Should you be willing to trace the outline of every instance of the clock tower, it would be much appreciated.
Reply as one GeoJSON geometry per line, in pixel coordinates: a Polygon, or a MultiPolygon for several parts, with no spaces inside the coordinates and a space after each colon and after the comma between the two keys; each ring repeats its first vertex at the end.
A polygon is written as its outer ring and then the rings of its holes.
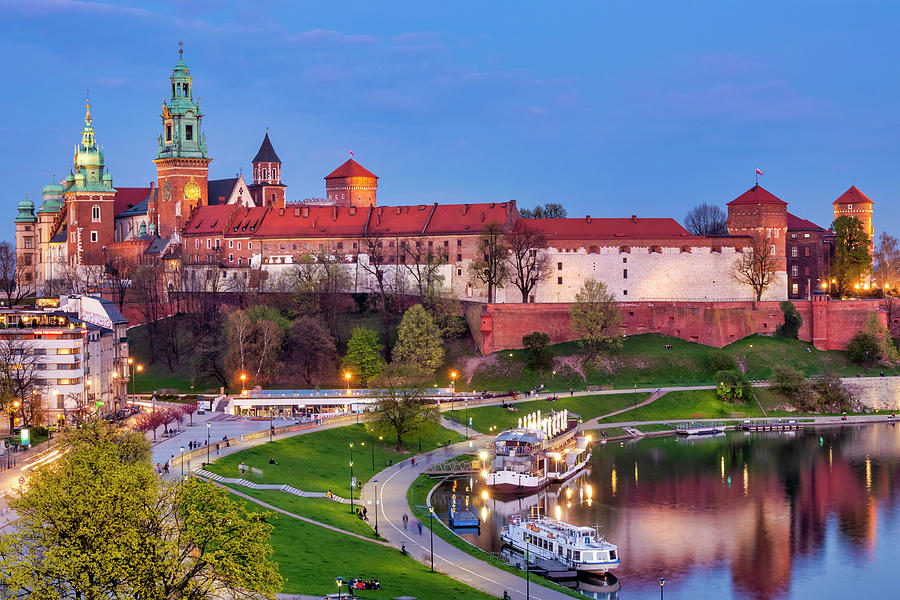
{"type": "Polygon", "coordinates": [[[207,190],[208,166],[211,160],[208,156],[205,137],[201,130],[202,115],[198,102],[193,99],[192,77],[182,58],[183,49],[179,49],[179,58],[170,77],[170,97],[162,103],[162,117],[163,132],[158,137],[157,157],[154,161],[157,167],[158,187],[158,231],[161,238],[180,237],[182,227],[197,206],[207,204],[207,190]]]}

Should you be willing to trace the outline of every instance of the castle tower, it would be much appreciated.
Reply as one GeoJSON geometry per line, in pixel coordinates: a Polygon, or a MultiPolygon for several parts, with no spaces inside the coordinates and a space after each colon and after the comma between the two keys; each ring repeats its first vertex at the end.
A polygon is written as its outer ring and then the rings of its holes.
{"type": "Polygon", "coordinates": [[[257,153],[252,162],[253,174],[253,181],[249,188],[252,196],[257,206],[272,206],[276,208],[285,208],[285,187],[281,182],[281,170],[282,164],[272,145],[267,132],[257,153]]]}
{"type": "Polygon", "coordinates": [[[199,105],[193,98],[192,77],[182,58],[183,49],[179,49],[179,58],[170,77],[171,97],[163,103],[162,118],[163,132],[158,138],[157,158],[153,161],[157,165],[158,209],[159,236],[164,238],[179,237],[182,227],[195,207],[207,204],[207,184],[209,159],[204,135],[201,131],[202,114],[199,105]]]}
{"type": "Polygon", "coordinates": [[[63,208],[65,187],[55,181],[55,174],[53,180],[42,189],[43,204],[37,211],[36,242],[37,249],[36,288],[42,288],[48,278],[53,278],[53,263],[55,259],[51,254],[49,243],[54,230],[54,225],[63,208]]]}
{"type": "Polygon", "coordinates": [[[114,198],[116,191],[112,186],[112,175],[105,171],[104,153],[97,144],[92,124],[89,100],[87,103],[81,142],[75,148],[72,173],[67,179],[68,186],[64,193],[66,210],[67,238],[67,255],[70,266],[97,265],[105,264],[105,248],[114,241],[114,198]]]}
{"type": "Polygon", "coordinates": [[[869,236],[870,240],[869,251],[872,256],[874,252],[873,201],[864,194],[856,186],[852,186],[833,202],[834,220],[841,216],[855,217],[862,223],[864,232],[869,236]]]}
{"type": "Polygon", "coordinates": [[[18,213],[15,220],[16,252],[16,286],[20,289],[34,290],[36,283],[38,237],[36,230],[37,219],[34,213],[34,203],[26,197],[18,203],[18,213]]]}
{"type": "Polygon", "coordinates": [[[778,198],[757,184],[741,195],[727,204],[728,215],[726,224],[729,234],[745,236],[754,235],[762,235],[768,238],[770,246],[774,246],[774,253],[777,259],[776,266],[776,271],[786,271],[787,207],[787,203],[778,198]]]}
{"type": "Polygon", "coordinates": [[[325,177],[326,187],[326,198],[337,205],[363,207],[376,206],[377,184],[378,177],[360,165],[351,158],[325,177]]]}

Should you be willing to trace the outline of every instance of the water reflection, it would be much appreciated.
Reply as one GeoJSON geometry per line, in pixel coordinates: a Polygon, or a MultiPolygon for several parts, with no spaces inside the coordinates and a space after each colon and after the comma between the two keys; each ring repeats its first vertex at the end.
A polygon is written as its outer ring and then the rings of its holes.
{"type": "Polygon", "coordinates": [[[828,428],[785,433],[732,434],[704,439],[657,438],[633,444],[596,447],[589,471],[568,482],[524,498],[484,498],[478,478],[446,488],[436,497],[439,508],[451,501],[472,503],[487,520],[478,531],[465,536],[489,551],[500,551],[499,529],[515,514],[542,513],[581,525],[598,524],[600,531],[619,547],[623,561],[616,573],[623,586],[619,598],[640,598],[658,590],[657,577],[666,576],[666,598],[794,598],[833,597],[840,589],[855,596],[892,594],[899,553],[892,542],[900,538],[900,524],[896,518],[900,485],[900,430],[890,425],[862,427],[828,428]]]}

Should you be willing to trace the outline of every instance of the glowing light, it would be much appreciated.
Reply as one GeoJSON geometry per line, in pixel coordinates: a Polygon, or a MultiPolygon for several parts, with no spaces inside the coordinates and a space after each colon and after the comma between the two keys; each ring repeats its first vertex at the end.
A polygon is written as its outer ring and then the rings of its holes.
{"type": "Polygon", "coordinates": [[[571,499],[572,495],[572,491],[571,488],[567,488],[566,491],[566,497],[567,499],[571,499]]]}
{"type": "Polygon", "coordinates": [[[555,510],[555,516],[557,520],[561,520],[561,507],[558,505],[556,505],[555,510]]]}
{"type": "Polygon", "coordinates": [[[485,462],[487,459],[488,455],[486,451],[480,451],[479,453],[479,457],[482,462],[485,462]]]}
{"type": "Polygon", "coordinates": [[[828,283],[827,282],[823,282],[821,285],[822,289],[827,289],[828,285],[828,283]]]}
{"type": "Polygon", "coordinates": [[[489,499],[489,495],[487,490],[483,490],[481,494],[482,499],[485,500],[489,499]]]}
{"type": "Polygon", "coordinates": [[[720,469],[721,477],[724,481],[725,473],[725,465],[724,456],[722,456],[720,460],[720,469]]]}
{"type": "Polygon", "coordinates": [[[488,511],[486,506],[483,506],[481,510],[481,515],[482,521],[486,521],[488,516],[488,511]]]}
{"type": "Polygon", "coordinates": [[[586,494],[589,499],[592,498],[593,493],[592,490],[592,486],[589,484],[587,484],[584,489],[586,494]]]}
{"type": "Polygon", "coordinates": [[[616,495],[617,487],[617,475],[616,470],[614,467],[611,471],[611,489],[613,497],[616,495]]]}
{"type": "Polygon", "coordinates": [[[866,472],[866,485],[867,491],[871,492],[872,484],[872,475],[871,460],[867,455],[865,464],[866,472]]]}
{"type": "Polygon", "coordinates": [[[638,466],[636,462],[634,464],[634,479],[636,485],[638,482],[638,466]]]}
{"type": "Polygon", "coordinates": [[[743,482],[744,494],[745,496],[749,494],[749,476],[748,467],[745,463],[743,471],[743,482]]]}
{"type": "Polygon", "coordinates": [[[484,468],[481,472],[482,477],[485,479],[487,479],[488,475],[488,471],[485,469],[484,468]]]}

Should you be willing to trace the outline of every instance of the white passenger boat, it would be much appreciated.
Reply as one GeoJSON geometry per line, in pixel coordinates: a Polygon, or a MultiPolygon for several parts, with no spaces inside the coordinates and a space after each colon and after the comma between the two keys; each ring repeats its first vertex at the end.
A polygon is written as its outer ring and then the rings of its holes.
{"type": "Polygon", "coordinates": [[[581,527],[547,517],[529,518],[514,516],[503,529],[501,537],[505,543],[519,551],[535,557],[558,562],[579,572],[594,573],[605,573],[619,566],[620,560],[617,547],[601,537],[593,527],[581,527]]]}
{"type": "Polygon", "coordinates": [[[524,494],[539,490],[552,483],[564,481],[582,470],[591,458],[589,445],[590,436],[578,435],[578,417],[564,410],[543,415],[538,411],[519,420],[519,427],[501,432],[491,444],[491,457],[484,476],[486,485],[496,493],[505,494],[524,494]]]}

